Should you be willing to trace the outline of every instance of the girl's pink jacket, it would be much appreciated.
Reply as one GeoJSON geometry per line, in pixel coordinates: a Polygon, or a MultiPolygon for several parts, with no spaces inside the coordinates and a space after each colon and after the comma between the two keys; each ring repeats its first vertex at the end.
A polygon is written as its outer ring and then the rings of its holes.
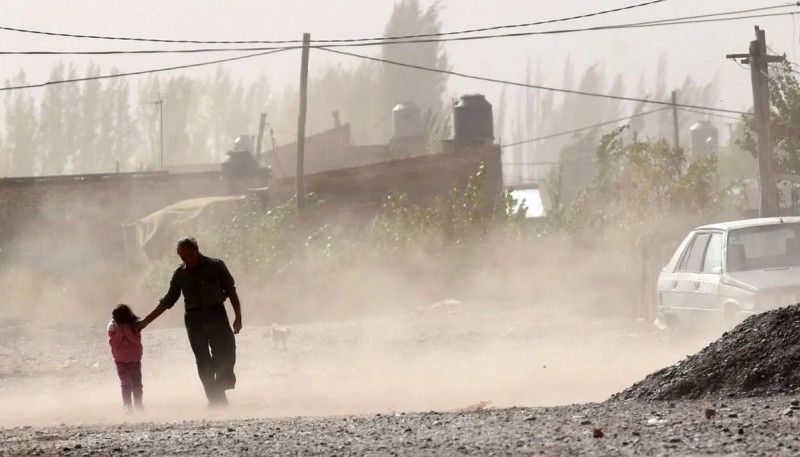
{"type": "Polygon", "coordinates": [[[108,325],[107,332],[113,358],[115,362],[140,362],[143,354],[143,348],[141,340],[141,332],[134,331],[130,325],[117,325],[112,319],[108,325]]]}

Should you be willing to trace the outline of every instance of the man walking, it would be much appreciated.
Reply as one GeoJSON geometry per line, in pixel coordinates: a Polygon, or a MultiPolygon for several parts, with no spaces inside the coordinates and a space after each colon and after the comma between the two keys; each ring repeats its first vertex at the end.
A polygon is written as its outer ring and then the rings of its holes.
{"type": "Polygon", "coordinates": [[[183,293],[185,305],[185,314],[184,318],[189,341],[196,360],[198,373],[211,407],[227,406],[225,390],[234,389],[236,381],[234,370],[236,344],[234,334],[238,334],[242,327],[241,307],[232,276],[222,260],[205,256],[200,253],[197,241],[192,237],[186,237],[177,242],[177,253],[183,262],[173,273],[168,291],[158,304],[138,325],[139,330],[144,328],[175,304],[183,293]],[[224,305],[225,299],[229,299],[235,315],[232,329],[224,305]]]}

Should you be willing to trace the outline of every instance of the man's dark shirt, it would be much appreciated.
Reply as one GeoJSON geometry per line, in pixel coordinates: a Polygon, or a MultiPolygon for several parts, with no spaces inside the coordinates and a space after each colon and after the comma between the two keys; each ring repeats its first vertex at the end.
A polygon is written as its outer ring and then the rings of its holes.
{"type": "Polygon", "coordinates": [[[167,294],[159,301],[170,309],[177,302],[182,292],[186,309],[203,308],[222,303],[235,292],[235,286],[233,278],[222,260],[200,255],[195,267],[188,267],[183,263],[174,271],[167,294]]]}

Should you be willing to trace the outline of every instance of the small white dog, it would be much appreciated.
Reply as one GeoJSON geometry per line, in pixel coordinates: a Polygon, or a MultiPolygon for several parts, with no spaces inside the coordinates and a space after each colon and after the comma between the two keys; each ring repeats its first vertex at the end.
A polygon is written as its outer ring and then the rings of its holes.
{"type": "Polygon", "coordinates": [[[287,340],[291,334],[291,330],[287,327],[278,326],[277,324],[273,324],[270,332],[273,343],[273,347],[277,349],[280,343],[281,349],[287,349],[287,340]]]}

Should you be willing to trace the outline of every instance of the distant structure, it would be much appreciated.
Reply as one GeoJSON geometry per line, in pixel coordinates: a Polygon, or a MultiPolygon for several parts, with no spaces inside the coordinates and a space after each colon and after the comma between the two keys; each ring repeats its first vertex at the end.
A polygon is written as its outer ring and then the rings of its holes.
{"type": "Polygon", "coordinates": [[[690,153],[692,158],[697,158],[704,157],[710,154],[717,154],[719,151],[719,134],[717,129],[709,120],[701,120],[690,127],[690,153]]]}
{"type": "Polygon", "coordinates": [[[494,139],[492,106],[486,99],[484,95],[479,94],[465,95],[454,101],[454,141],[475,141],[491,143],[494,139]]]}
{"type": "Polygon", "coordinates": [[[260,168],[254,153],[254,137],[251,135],[240,135],[235,139],[233,150],[229,151],[221,164],[221,170],[223,178],[232,179],[245,178],[260,173],[260,168]]]}
{"type": "Polygon", "coordinates": [[[425,129],[423,125],[421,112],[417,105],[412,102],[401,102],[396,104],[392,110],[392,123],[393,139],[398,140],[418,138],[425,136],[425,129]]]}

